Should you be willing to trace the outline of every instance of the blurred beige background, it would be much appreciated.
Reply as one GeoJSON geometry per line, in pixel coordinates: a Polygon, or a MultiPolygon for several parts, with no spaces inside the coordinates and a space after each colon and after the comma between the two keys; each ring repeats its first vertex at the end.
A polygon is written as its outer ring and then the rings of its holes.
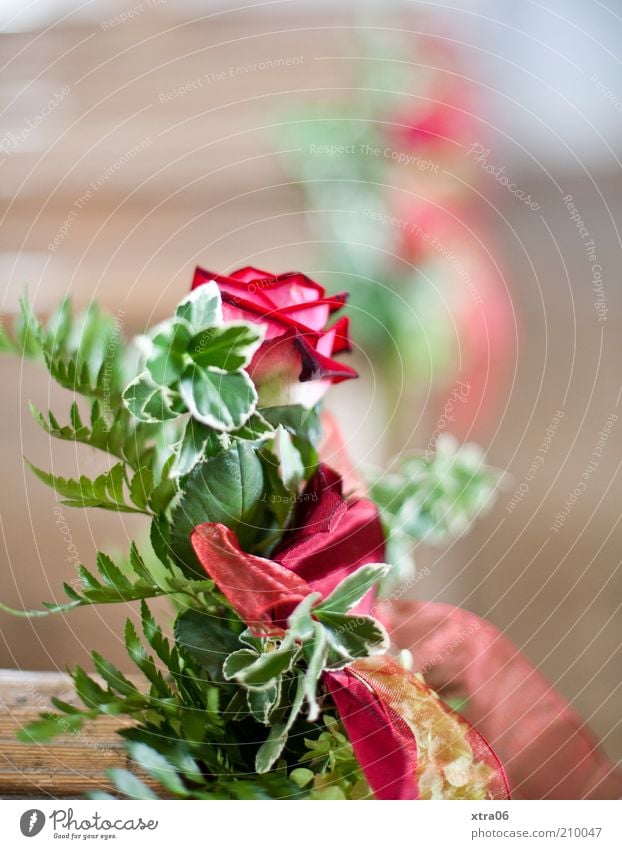
{"type": "MultiPolygon", "coordinates": [[[[450,16],[429,4],[395,10],[381,25],[462,42],[474,79],[486,96],[479,119],[491,143],[491,155],[542,208],[533,212],[492,179],[480,181],[478,207],[490,230],[491,247],[505,272],[519,327],[517,351],[492,417],[475,420],[468,437],[484,445],[490,462],[510,473],[496,508],[468,536],[440,551],[419,547],[419,564],[430,566],[430,575],[416,586],[419,596],[461,604],[502,626],[585,716],[612,756],[622,757],[620,615],[622,529],[619,525],[622,424],[619,420],[622,302],[619,279],[621,190],[622,77],[614,49],[622,31],[619,17],[588,2],[590,14],[552,2],[543,13],[525,4],[504,12],[489,3],[464,3],[450,16]],[[586,248],[562,198],[570,193],[594,241],[604,283],[598,312],[586,248]],[[556,518],[595,456],[599,459],[562,527],[553,530],[556,518]],[[558,410],[564,412],[535,474],[527,477],[558,410]],[[609,421],[607,440],[598,448],[600,433],[609,421]]],[[[250,263],[275,270],[298,268],[322,277],[300,189],[289,177],[276,123],[278,110],[296,100],[342,95],[356,76],[359,27],[379,22],[302,3],[276,3],[236,12],[225,5],[144,1],[140,3],[93,3],[74,15],[69,3],[34,3],[28,14],[9,2],[3,10],[0,154],[2,313],[11,314],[26,283],[39,310],[46,311],[68,290],[81,305],[96,297],[132,333],[164,316],[185,293],[197,262],[219,271],[250,263]],[[34,120],[51,98],[58,102],[40,122],[34,120]]],[[[3,375],[0,592],[5,603],[28,608],[58,596],[60,581],[74,577],[69,546],[88,564],[96,548],[122,551],[141,523],[64,508],[61,521],[53,495],[25,471],[22,456],[65,475],[97,468],[91,453],[48,441],[29,416],[27,401],[64,413],[69,403],[37,367],[4,358],[3,375]]],[[[88,646],[122,658],[121,628],[127,609],[80,610],[67,617],[25,621],[0,614],[0,668],[61,669],[83,659],[88,646]]],[[[425,448],[439,408],[432,403],[414,434],[416,393],[404,393],[391,439],[377,441],[389,415],[380,374],[361,359],[362,380],[336,389],[331,403],[343,419],[358,460],[381,462],[400,449],[425,448]]]]}

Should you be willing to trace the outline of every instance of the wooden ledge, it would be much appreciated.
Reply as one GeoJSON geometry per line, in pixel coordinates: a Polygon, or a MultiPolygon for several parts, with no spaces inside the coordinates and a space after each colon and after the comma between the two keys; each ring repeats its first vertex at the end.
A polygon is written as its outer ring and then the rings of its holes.
{"type": "Polygon", "coordinates": [[[111,789],[105,770],[115,767],[128,767],[128,760],[121,740],[114,732],[125,723],[119,718],[101,718],[94,722],[89,722],[82,731],[60,736],[45,744],[27,744],[18,742],[15,735],[20,728],[37,718],[40,711],[51,710],[50,697],[55,696],[72,703],[75,699],[71,681],[67,675],[50,672],[26,672],[0,670],[0,797],[43,798],[81,797],[89,791],[111,789]]]}

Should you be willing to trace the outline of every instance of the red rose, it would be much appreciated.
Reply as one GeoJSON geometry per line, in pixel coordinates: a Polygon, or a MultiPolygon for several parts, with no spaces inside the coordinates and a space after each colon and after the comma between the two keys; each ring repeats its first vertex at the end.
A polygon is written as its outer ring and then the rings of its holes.
{"type": "MultiPolygon", "coordinates": [[[[221,523],[206,523],[198,526],[192,531],[191,542],[199,561],[244,621],[258,633],[272,633],[281,631],[288,616],[299,602],[311,592],[319,592],[324,598],[346,577],[365,564],[385,561],[385,541],[376,506],[365,498],[345,500],[342,495],[342,480],[331,468],[321,465],[302,493],[294,522],[270,560],[243,552],[234,533],[221,523]]],[[[373,589],[357,606],[353,612],[369,613],[373,602],[373,589]]]]}
{"type": "MultiPolygon", "coordinates": [[[[337,472],[322,463],[302,493],[292,526],[273,555],[273,559],[304,579],[314,591],[326,596],[346,577],[367,563],[385,562],[385,540],[376,505],[367,498],[343,499],[343,480],[337,472]]],[[[372,598],[370,594],[357,608],[357,612],[370,612],[372,598]]]]}
{"type": "Polygon", "coordinates": [[[214,280],[221,293],[225,321],[240,320],[261,324],[266,327],[265,339],[253,358],[248,371],[258,390],[262,407],[297,403],[309,408],[318,402],[330,385],[357,376],[352,368],[333,359],[334,355],[351,350],[348,317],[343,317],[330,327],[326,328],[330,315],[344,306],[348,297],[345,293],[326,298],[325,289],[301,273],[292,272],[275,276],[249,266],[233,272],[229,277],[196,268],[192,289],[214,280]]]}

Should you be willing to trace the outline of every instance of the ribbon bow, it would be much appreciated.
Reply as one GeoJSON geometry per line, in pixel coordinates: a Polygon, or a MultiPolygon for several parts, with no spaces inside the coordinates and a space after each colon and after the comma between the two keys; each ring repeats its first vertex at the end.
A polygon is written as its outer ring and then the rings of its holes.
{"type": "MultiPolygon", "coordinates": [[[[323,672],[323,683],[333,699],[358,760],[376,799],[458,798],[507,799],[510,793],[503,769],[489,745],[474,728],[444,704],[419,676],[413,675],[387,656],[359,660],[343,670],[323,672]]],[[[234,533],[223,524],[205,523],[195,528],[190,538],[198,559],[243,620],[258,636],[277,636],[285,633],[287,617],[302,599],[315,591],[325,595],[346,575],[371,559],[359,535],[363,527],[368,543],[384,546],[372,503],[362,499],[344,507],[339,492],[329,489],[337,497],[333,506],[340,509],[327,512],[320,507],[317,523],[324,530],[311,534],[307,528],[302,538],[291,540],[277,552],[280,562],[243,552],[234,533]],[[345,566],[338,558],[329,556],[327,540],[334,556],[346,544],[354,561],[345,566]],[[323,555],[321,570],[309,569],[319,552],[323,555]],[[308,581],[301,574],[313,575],[308,581]]],[[[369,609],[370,601],[365,598],[358,608],[369,609]]]]}

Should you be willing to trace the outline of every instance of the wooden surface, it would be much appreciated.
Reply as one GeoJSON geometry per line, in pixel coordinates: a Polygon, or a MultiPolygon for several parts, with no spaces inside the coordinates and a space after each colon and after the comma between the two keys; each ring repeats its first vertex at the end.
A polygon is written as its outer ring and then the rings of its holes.
{"type": "Polygon", "coordinates": [[[102,719],[87,725],[83,731],[62,736],[49,743],[28,745],[18,742],[15,737],[17,731],[50,706],[50,696],[57,696],[67,701],[74,701],[71,683],[67,676],[51,672],[28,673],[13,671],[0,671],[0,798],[22,797],[78,797],[96,789],[110,790],[110,786],[105,773],[110,768],[127,766],[127,758],[120,738],[114,733],[121,723],[118,718],[102,719]]]}

